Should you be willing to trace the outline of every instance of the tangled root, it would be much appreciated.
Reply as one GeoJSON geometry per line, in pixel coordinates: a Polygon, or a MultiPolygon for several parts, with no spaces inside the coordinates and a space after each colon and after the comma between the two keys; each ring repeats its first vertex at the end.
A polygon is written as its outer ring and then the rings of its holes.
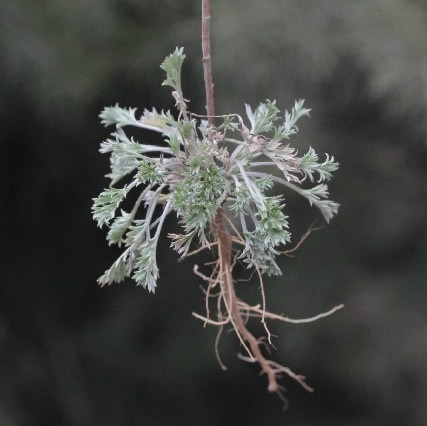
{"type": "MultiPolygon", "coordinates": [[[[260,284],[262,304],[250,305],[237,297],[232,276],[232,270],[236,260],[232,253],[232,242],[243,245],[244,241],[223,210],[219,209],[211,228],[216,241],[209,246],[216,246],[218,257],[213,266],[213,271],[211,275],[207,276],[200,272],[196,264],[193,271],[206,282],[207,286],[205,290],[206,310],[206,316],[193,313],[195,317],[203,321],[207,325],[218,326],[218,332],[215,344],[216,355],[221,368],[226,369],[219,356],[218,345],[224,327],[231,325],[247,355],[239,354],[239,358],[247,362],[259,364],[262,373],[268,377],[268,391],[277,393],[281,397],[281,388],[277,382],[282,374],[286,374],[297,382],[305,389],[310,392],[315,391],[306,382],[304,376],[295,373],[289,368],[266,358],[261,350],[261,345],[272,346],[271,335],[265,319],[276,320],[295,324],[311,322],[330,315],[345,305],[339,305],[328,311],[312,317],[303,319],[293,319],[266,311],[264,286],[261,272],[257,270],[260,284]],[[258,317],[266,330],[266,338],[257,339],[249,330],[246,325],[249,317],[258,317]],[[210,309],[211,301],[216,299],[216,311],[214,316],[210,309]],[[233,237],[226,226],[227,221],[233,230],[233,237]]],[[[310,227],[295,248],[281,253],[288,254],[297,249],[314,228],[310,227]]],[[[207,247],[198,250],[189,254],[194,254],[207,247]]]]}

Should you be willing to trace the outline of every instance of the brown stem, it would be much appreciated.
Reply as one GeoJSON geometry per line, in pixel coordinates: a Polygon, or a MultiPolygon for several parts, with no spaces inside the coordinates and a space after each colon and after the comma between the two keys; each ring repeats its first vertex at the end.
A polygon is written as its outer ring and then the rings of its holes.
{"type": "MultiPolygon", "coordinates": [[[[224,209],[220,206],[211,225],[212,232],[215,237],[218,248],[219,264],[219,272],[215,280],[201,275],[209,284],[206,296],[208,298],[211,287],[220,282],[221,290],[218,299],[218,320],[214,323],[219,326],[221,333],[223,325],[231,322],[243,346],[249,354],[249,361],[258,363],[268,378],[268,391],[280,393],[277,377],[280,372],[285,372],[296,380],[308,390],[313,391],[310,387],[306,385],[302,376],[297,375],[287,368],[266,359],[262,353],[259,340],[247,329],[242,312],[242,308],[236,295],[232,274],[233,261],[232,256],[232,245],[233,239],[226,225],[227,217],[224,209]],[[225,319],[221,313],[221,303],[225,304],[228,315],[225,319]]],[[[202,40],[203,62],[207,113],[209,126],[215,126],[214,93],[214,87],[212,77],[210,43],[210,0],[202,0],[202,40]]],[[[209,318],[209,310],[207,306],[207,318],[196,316],[208,323],[213,323],[209,318]]],[[[264,322],[265,307],[263,305],[262,316],[262,322],[264,322]]]]}
{"type": "MultiPolygon", "coordinates": [[[[231,269],[232,269],[232,238],[228,230],[225,225],[226,215],[222,207],[220,207],[212,224],[212,229],[217,238],[220,263],[220,270],[223,275],[221,279],[225,302],[228,306],[229,314],[236,331],[242,342],[246,342],[249,345],[251,357],[260,364],[262,371],[267,374],[269,383],[268,388],[269,392],[277,392],[278,386],[275,371],[261,352],[259,342],[254,336],[246,327],[235,291],[234,286],[231,269]]],[[[206,106],[209,125],[215,126],[214,96],[211,64],[210,41],[210,0],[202,0],[202,41],[203,61],[206,101],[206,106]]]]}
{"type": "Polygon", "coordinates": [[[214,88],[212,76],[210,41],[210,22],[211,18],[210,13],[210,0],[202,0],[202,42],[203,62],[204,76],[206,100],[206,107],[209,125],[214,126],[215,122],[214,93],[214,88]]]}
{"type": "Polygon", "coordinates": [[[221,207],[217,213],[214,223],[214,231],[217,235],[218,243],[219,257],[221,261],[221,269],[224,275],[223,278],[224,291],[227,302],[236,331],[244,341],[248,343],[252,355],[255,361],[259,363],[263,372],[267,374],[269,384],[267,389],[271,392],[276,392],[278,388],[275,371],[261,352],[259,342],[254,336],[246,327],[238,302],[234,287],[231,270],[231,266],[232,256],[231,258],[232,242],[231,236],[225,225],[225,213],[221,207]]]}

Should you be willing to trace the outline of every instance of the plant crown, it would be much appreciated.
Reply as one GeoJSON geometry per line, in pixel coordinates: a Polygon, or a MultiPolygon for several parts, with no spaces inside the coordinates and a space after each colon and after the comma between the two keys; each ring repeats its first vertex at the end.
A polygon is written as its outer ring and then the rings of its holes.
{"type": "Polygon", "coordinates": [[[249,268],[255,267],[262,273],[281,275],[275,259],[279,246],[290,242],[287,217],[283,212],[284,202],[283,197],[268,195],[273,186],[279,184],[297,192],[308,200],[311,205],[317,207],[327,222],[337,213],[339,205],[329,199],[327,182],[340,165],[329,155],[322,163],[312,147],[302,156],[286,142],[290,137],[298,132],[297,122],[302,117],[309,115],[310,110],[305,108],[303,100],[296,101],[294,107],[282,117],[275,101],[266,101],[254,109],[246,105],[247,125],[239,114],[221,116],[222,123],[216,127],[209,126],[205,117],[190,113],[181,88],[181,69],[185,56],[182,48],[177,49],[160,64],[166,75],[163,85],[172,87],[178,113],[176,118],[170,111],[144,110],[142,116],[136,117],[136,108],[122,108],[117,105],[104,108],[100,115],[102,124],[116,126],[109,139],[101,143],[100,152],[110,154],[111,171],[107,176],[112,182],[94,201],[92,209],[94,219],[101,228],[104,224],[109,228],[107,239],[109,243],[125,247],[124,251],[113,264],[98,280],[101,285],[110,284],[131,277],[150,292],[154,292],[159,273],[156,261],[156,248],[165,219],[169,213],[175,212],[183,229],[180,234],[168,234],[172,241],[171,246],[182,256],[188,254],[192,241],[207,247],[212,243],[209,227],[220,207],[224,208],[235,220],[245,241],[245,246],[240,256],[249,268]],[[132,126],[150,130],[162,134],[165,143],[160,146],[140,143],[125,133],[124,128],[132,126]],[[143,187],[132,209],[128,212],[120,208],[129,191],[143,187]],[[145,208],[144,219],[136,218],[140,208],[145,208]]]}

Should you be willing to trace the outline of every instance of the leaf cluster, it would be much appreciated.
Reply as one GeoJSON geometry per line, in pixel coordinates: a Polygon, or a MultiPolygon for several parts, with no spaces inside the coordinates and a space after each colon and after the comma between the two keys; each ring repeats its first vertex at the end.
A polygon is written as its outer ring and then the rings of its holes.
{"type": "Polygon", "coordinates": [[[270,275],[282,273],[275,260],[279,247],[288,243],[291,237],[286,216],[283,212],[285,199],[268,195],[275,185],[282,185],[306,198],[311,205],[318,208],[327,222],[338,212],[338,204],[329,200],[327,183],[338,168],[334,158],[327,155],[322,163],[312,147],[302,156],[286,141],[298,132],[297,121],[310,113],[302,100],[297,101],[290,112],[285,111],[282,118],[275,101],[266,101],[253,109],[246,104],[247,125],[241,116],[232,114],[220,117],[222,122],[216,127],[211,126],[201,117],[188,111],[181,87],[181,69],[185,56],[182,49],[177,48],[160,66],[166,73],[165,85],[172,86],[176,109],[176,115],[169,111],[144,110],[141,116],[137,117],[135,108],[107,107],[99,114],[105,126],[116,126],[110,137],[101,144],[100,152],[110,154],[111,171],[107,176],[111,181],[110,186],[94,199],[93,216],[99,226],[109,226],[107,238],[110,244],[125,245],[124,252],[99,280],[102,285],[121,281],[126,277],[132,277],[139,284],[154,292],[159,274],[156,262],[156,248],[165,218],[174,211],[182,227],[181,234],[170,234],[172,247],[183,257],[187,254],[193,241],[203,246],[209,246],[213,241],[210,226],[220,206],[235,218],[246,243],[240,257],[246,264],[270,275]],[[163,134],[164,144],[142,143],[127,135],[124,127],[139,127],[163,134]],[[131,212],[118,210],[129,191],[139,189],[140,194],[131,212]],[[137,219],[137,212],[145,209],[144,219],[137,219]],[[125,177],[131,182],[120,185],[125,177]]]}

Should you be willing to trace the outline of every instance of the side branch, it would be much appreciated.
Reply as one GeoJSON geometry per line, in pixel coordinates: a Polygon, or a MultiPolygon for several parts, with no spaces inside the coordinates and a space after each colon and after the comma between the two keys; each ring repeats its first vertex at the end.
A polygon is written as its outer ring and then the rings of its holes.
{"type": "Polygon", "coordinates": [[[241,310],[245,312],[250,316],[262,318],[267,318],[284,322],[296,324],[300,324],[313,322],[331,315],[340,309],[344,308],[344,304],[338,305],[326,312],[317,315],[312,317],[299,319],[294,319],[280,315],[269,312],[264,309],[262,309],[260,305],[251,306],[239,300],[238,303],[241,310]]]}

